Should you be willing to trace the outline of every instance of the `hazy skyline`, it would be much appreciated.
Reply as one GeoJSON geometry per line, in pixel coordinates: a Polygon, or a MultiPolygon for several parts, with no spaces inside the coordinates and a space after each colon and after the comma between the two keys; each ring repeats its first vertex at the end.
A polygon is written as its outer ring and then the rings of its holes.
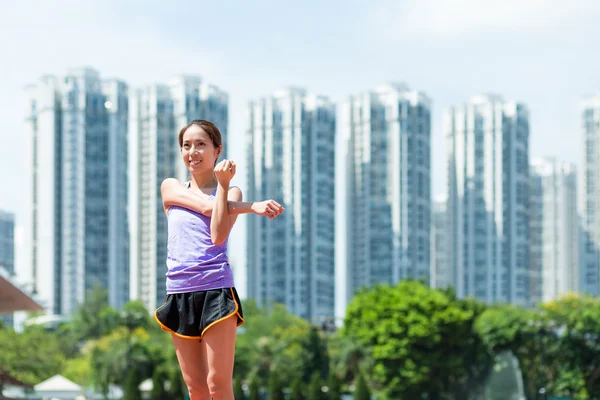
{"type": "MultiPolygon", "coordinates": [[[[290,85],[304,87],[311,93],[326,95],[339,104],[352,94],[363,92],[389,81],[405,82],[410,88],[423,91],[433,100],[432,131],[432,196],[445,192],[445,142],[442,130],[442,117],[445,107],[466,102],[471,96],[489,91],[527,104],[531,114],[531,157],[550,156],[578,164],[581,147],[579,104],[583,95],[600,91],[600,54],[594,49],[595,38],[600,37],[600,3],[592,0],[578,1],[509,0],[501,2],[423,0],[356,2],[331,1],[323,4],[313,0],[292,6],[274,1],[223,3],[148,2],[135,1],[124,3],[113,0],[81,4],[73,0],[53,2],[0,0],[0,53],[5,61],[0,66],[0,169],[5,190],[0,198],[0,209],[16,213],[16,226],[22,224],[24,155],[23,122],[23,87],[46,74],[62,75],[71,67],[89,66],[98,70],[103,78],[120,78],[132,86],[163,82],[176,73],[197,74],[227,92],[230,98],[230,157],[238,163],[236,182],[244,191],[246,178],[243,133],[246,128],[245,107],[248,101],[271,94],[277,88],[290,85]]],[[[245,225],[242,218],[232,237],[232,259],[234,266],[243,253],[245,225]]]]}

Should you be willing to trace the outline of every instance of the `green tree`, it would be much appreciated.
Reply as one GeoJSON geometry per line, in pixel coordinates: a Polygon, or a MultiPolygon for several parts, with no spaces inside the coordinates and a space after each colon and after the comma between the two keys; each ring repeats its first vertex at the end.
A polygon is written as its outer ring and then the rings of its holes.
{"type": "Polygon", "coordinates": [[[306,352],[310,327],[308,322],[292,314],[282,305],[274,305],[268,308],[259,308],[252,300],[244,303],[244,310],[246,322],[240,331],[236,341],[236,357],[234,369],[236,375],[245,378],[256,375],[259,385],[264,387],[268,384],[267,379],[271,370],[277,370],[281,382],[291,382],[296,376],[304,373],[304,361],[309,357],[306,352]]]}
{"type": "Polygon", "coordinates": [[[62,375],[68,379],[82,386],[89,386],[93,385],[93,372],[92,367],[90,363],[90,358],[86,356],[79,356],[75,358],[67,359],[63,365],[61,372],[62,375]]]}
{"type": "Polygon", "coordinates": [[[132,332],[124,327],[119,327],[109,334],[91,343],[90,359],[95,380],[95,386],[105,393],[111,383],[121,386],[125,384],[124,380],[133,369],[136,377],[150,377],[155,364],[150,340],[151,336],[144,329],[139,328],[132,332]]]}
{"type": "Polygon", "coordinates": [[[67,359],[71,358],[75,358],[79,356],[83,343],[78,336],[74,328],[72,323],[63,323],[55,330],[57,331],[52,332],[59,342],[60,347],[63,354],[67,359]]]}
{"type": "Polygon", "coordinates": [[[293,380],[290,390],[290,396],[289,400],[304,400],[306,399],[303,388],[303,383],[300,377],[298,377],[293,380]]]}
{"type": "Polygon", "coordinates": [[[270,366],[277,371],[281,381],[290,382],[299,376],[303,378],[306,374],[307,364],[313,353],[308,349],[309,344],[310,326],[308,322],[299,320],[295,324],[280,328],[276,328],[269,340],[270,352],[263,352],[264,355],[270,354],[270,366]]]}
{"type": "MultiPolygon", "coordinates": [[[[148,333],[149,337],[144,342],[146,348],[148,360],[154,369],[159,368],[164,376],[164,380],[169,383],[165,387],[167,394],[165,398],[174,399],[184,398],[184,393],[187,393],[187,389],[183,381],[181,370],[180,370],[176,354],[173,348],[171,335],[167,334],[156,324],[151,324],[148,333]]],[[[138,332],[144,332],[144,329],[132,331],[134,335],[138,332]]]]}
{"type": "Polygon", "coordinates": [[[320,334],[318,329],[314,326],[310,326],[308,334],[305,340],[305,351],[303,352],[304,358],[302,365],[303,365],[304,372],[303,376],[305,382],[309,382],[314,372],[318,371],[322,379],[328,375],[328,368],[329,362],[326,345],[320,334]]]}
{"type": "Polygon", "coordinates": [[[134,369],[130,369],[127,375],[125,382],[124,391],[124,395],[123,400],[141,400],[141,395],[138,387],[141,382],[141,380],[137,374],[137,371],[134,369]]]}
{"type": "Polygon", "coordinates": [[[128,327],[133,330],[139,328],[148,329],[154,324],[150,317],[150,316],[144,305],[141,301],[130,301],[124,305],[120,315],[119,325],[128,327]]]}
{"type": "Polygon", "coordinates": [[[600,338],[597,333],[600,329],[600,302],[597,298],[575,295],[567,295],[557,300],[540,305],[538,309],[525,310],[515,306],[496,306],[483,313],[476,323],[476,327],[489,351],[497,355],[508,350],[517,357],[523,378],[526,394],[530,398],[537,396],[538,389],[542,387],[555,396],[566,396],[577,399],[592,398],[600,394],[600,338]]]}
{"type": "Polygon", "coordinates": [[[446,368],[451,368],[450,372],[441,368],[434,371],[447,377],[447,381],[444,385],[453,398],[468,398],[470,394],[481,393],[484,389],[485,381],[491,372],[495,362],[494,354],[490,352],[476,329],[475,325],[479,317],[487,310],[487,306],[473,299],[456,299],[454,291],[446,289],[442,292],[450,298],[452,302],[471,317],[462,324],[462,332],[466,334],[462,339],[456,336],[450,336],[444,345],[456,350],[460,356],[456,364],[447,364],[446,368]]]}
{"type": "Polygon", "coordinates": [[[250,396],[250,400],[260,400],[259,384],[257,378],[253,377],[250,382],[249,388],[250,396]]]}
{"type": "Polygon", "coordinates": [[[321,377],[320,372],[316,371],[311,377],[309,386],[308,391],[308,400],[325,400],[326,396],[322,390],[323,385],[323,381],[321,377]]]}
{"type": "Polygon", "coordinates": [[[341,385],[339,380],[337,376],[334,371],[330,369],[328,379],[328,389],[327,396],[329,400],[340,400],[341,394],[341,385]]]}
{"type": "Polygon", "coordinates": [[[22,333],[17,333],[11,328],[0,329],[0,368],[20,380],[26,383],[34,385],[61,372],[65,362],[58,338],[51,333],[38,326],[26,327],[22,333]]]}
{"type": "Polygon", "coordinates": [[[354,396],[354,400],[370,400],[370,395],[371,397],[370,391],[369,389],[362,373],[359,373],[355,387],[354,396]]]}
{"type": "Polygon", "coordinates": [[[541,366],[540,354],[543,346],[548,350],[553,347],[549,337],[541,334],[546,324],[541,313],[537,310],[526,310],[514,305],[497,305],[483,312],[476,322],[475,326],[477,331],[491,354],[501,354],[508,350],[518,358],[523,377],[527,398],[536,398],[540,382],[544,380],[542,371],[547,366],[541,366]]]}
{"type": "Polygon", "coordinates": [[[541,355],[544,359],[540,361],[546,364],[544,385],[555,395],[570,396],[577,399],[588,398],[600,395],[600,335],[600,299],[585,295],[569,294],[554,301],[543,304],[541,310],[548,324],[544,328],[543,335],[546,339],[541,355]]]}
{"type": "MultiPolygon", "coordinates": [[[[481,356],[470,348],[479,342],[474,326],[477,315],[482,312],[483,307],[476,303],[458,301],[447,292],[431,289],[417,281],[401,281],[395,286],[382,285],[360,292],[348,306],[342,334],[355,340],[358,344],[368,348],[373,360],[372,379],[382,390],[383,394],[390,398],[420,398],[425,393],[429,399],[440,399],[453,396],[455,392],[460,390],[463,382],[470,381],[473,375],[480,375],[492,365],[492,356],[481,356]],[[475,369],[472,365],[473,361],[478,364],[475,369]]],[[[486,350],[482,344],[477,347],[486,350]]]]}
{"type": "Polygon", "coordinates": [[[246,398],[245,394],[242,387],[242,382],[240,378],[236,377],[234,380],[233,386],[234,392],[234,399],[237,400],[245,400],[246,398]]]}
{"type": "Polygon", "coordinates": [[[284,400],[283,388],[279,379],[278,375],[276,371],[271,371],[269,377],[269,387],[268,400],[284,400]]]}
{"type": "Polygon", "coordinates": [[[168,397],[166,398],[173,399],[180,399],[185,397],[188,392],[182,375],[180,371],[172,371],[172,370],[168,372],[169,378],[169,382],[170,384],[168,390],[168,397]]]}
{"type": "Polygon", "coordinates": [[[150,395],[150,400],[163,400],[168,398],[168,394],[165,388],[165,382],[167,379],[167,375],[165,370],[159,366],[154,370],[152,377],[152,389],[150,395]]]}
{"type": "Polygon", "coordinates": [[[361,370],[371,371],[373,367],[373,361],[369,347],[361,345],[351,332],[345,332],[339,331],[328,340],[328,350],[331,360],[330,374],[332,371],[342,378],[343,382],[350,382],[355,380],[361,370]]]}
{"type": "Polygon", "coordinates": [[[120,322],[120,316],[118,311],[109,306],[107,290],[98,286],[95,286],[87,292],[85,300],[83,304],[79,305],[73,316],[72,327],[75,336],[79,340],[96,339],[108,334],[116,328],[120,322]]]}

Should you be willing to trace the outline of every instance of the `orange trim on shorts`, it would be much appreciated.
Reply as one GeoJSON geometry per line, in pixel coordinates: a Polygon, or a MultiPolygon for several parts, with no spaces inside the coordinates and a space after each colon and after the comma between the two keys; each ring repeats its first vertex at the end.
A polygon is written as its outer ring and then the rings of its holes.
{"type": "Polygon", "coordinates": [[[232,288],[230,288],[231,294],[232,294],[232,298],[236,305],[236,307],[234,311],[230,314],[213,322],[206,327],[201,333],[201,337],[203,337],[205,333],[209,328],[218,323],[221,322],[230,317],[237,314],[238,316],[241,320],[242,321],[235,326],[240,326],[245,322],[244,320],[239,313],[239,305],[237,302],[232,288]]]}
{"type": "Polygon", "coordinates": [[[154,313],[154,318],[156,321],[160,326],[162,330],[170,333],[178,337],[186,339],[194,339],[198,340],[199,338],[201,341],[202,337],[200,336],[188,336],[180,334],[174,331],[165,325],[159,320],[157,316],[157,311],[162,307],[161,305],[154,313]]]}
{"type": "Polygon", "coordinates": [[[235,302],[236,306],[235,310],[230,314],[211,323],[202,331],[201,336],[188,336],[180,334],[174,331],[165,325],[158,319],[157,315],[157,311],[167,303],[165,303],[155,310],[154,317],[158,324],[160,325],[161,329],[174,335],[181,338],[188,339],[202,340],[205,333],[209,328],[218,323],[223,321],[232,316],[237,314],[238,318],[242,321],[235,326],[238,327],[244,324],[245,322],[244,318],[239,314],[239,305],[236,299],[232,288],[230,288],[232,295],[233,301],[235,302]]]}

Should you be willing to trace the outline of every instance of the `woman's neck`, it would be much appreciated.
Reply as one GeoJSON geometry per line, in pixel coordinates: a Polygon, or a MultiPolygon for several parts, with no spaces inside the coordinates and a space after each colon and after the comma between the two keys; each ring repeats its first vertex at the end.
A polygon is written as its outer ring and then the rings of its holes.
{"type": "Polygon", "coordinates": [[[195,187],[199,189],[212,188],[217,187],[217,181],[214,175],[213,171],[208,171],[210,172],[195,174],[197,175],[192,175],[191,180],[191,187],[195,187]]]}

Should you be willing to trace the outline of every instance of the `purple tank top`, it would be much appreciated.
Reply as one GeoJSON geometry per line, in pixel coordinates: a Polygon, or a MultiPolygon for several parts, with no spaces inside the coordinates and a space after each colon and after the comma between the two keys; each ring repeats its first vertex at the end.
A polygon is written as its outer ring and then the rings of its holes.
{"type": "MultiPolygon", "coordinates": [[[[211,218],[182,207],[171,206],[168,211],[168,233],[166,287],[167,294],[182,293],[231,287],[235,286],[233,276],[226,252],[228,239],[222,245],[215,245],[212,241],[210,233],[210,224],[211,218]]],[[[209,198],[214,198],[215,191],[209,198]]]]}

